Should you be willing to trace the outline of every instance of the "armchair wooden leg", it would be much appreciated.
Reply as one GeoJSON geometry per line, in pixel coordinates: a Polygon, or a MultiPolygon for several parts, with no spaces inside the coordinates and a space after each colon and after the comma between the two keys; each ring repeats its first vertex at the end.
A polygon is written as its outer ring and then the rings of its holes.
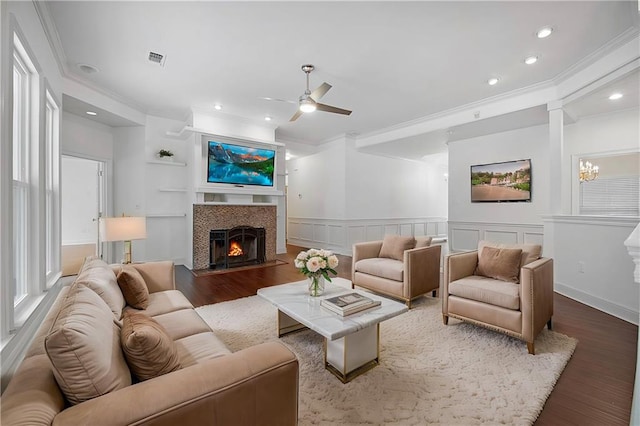
{"type": "Polygon", "coordinates": [[[350,288],[355,289],[355,285],[352,281],[351,286],[352,287],[350,288]]]}
{"type": "Polygon", "coordinates": [[[411,310],[411,299],[408,299],[406,302],[406,304],[409,310],[410,308],[411,310]]]}
{"type": "Polygon", "coordinates": [[[443,314],[442,316],[443,320],[443,324],[446,325],[448,325],[448,321],[449,317],[447,315],[443,314]]]}
{"type": "Polygon", "coordinates": [[[547,321],[547,328],[550,330],[552,330],[552,319],[549,319],[548,323],[547,321]]]}
{"type": "Polygon", "coordinates": [[[534,342],[527,342],[527,347],[529,354],[535,355],[534,342]]]}
{"type": "Polygon", "coordinates": [[[436,290],[433,290],[432,293],[432,297],[434,297],[435,299],[436,295],[436,290]]]}

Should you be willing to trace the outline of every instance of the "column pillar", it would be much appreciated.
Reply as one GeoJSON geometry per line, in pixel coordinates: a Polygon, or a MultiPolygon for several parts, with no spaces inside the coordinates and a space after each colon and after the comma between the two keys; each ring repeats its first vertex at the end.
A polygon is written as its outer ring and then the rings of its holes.
{"type": "Polygon", "coordinates": [[[569,199],[563,184],[563,169],[562,165],[563,161],[564,145],[563,137],[564,113],[561,100],[552,101],[547,104],[547,109],[549,113],[549,157],[550,161],[549,174],[550,183],[549,192],[550,197],[549,202],[549,212],[553,215],[561,214],[569,212],[563,204],[569,199]]]}
{"type": "MultiPolygon", "coordinates": [[[[640,223],[630,235],[624,243],[630,256],[631,256],[635,264],[634,277],[634,281],[638,284],[640,284],[640,223]]],[[[636,425],[640,424],[640,329],[639,327],[638,343],[637,356],[636,371],[632,404],[632,408],[630,421],[630,425],[636,425]]]]}

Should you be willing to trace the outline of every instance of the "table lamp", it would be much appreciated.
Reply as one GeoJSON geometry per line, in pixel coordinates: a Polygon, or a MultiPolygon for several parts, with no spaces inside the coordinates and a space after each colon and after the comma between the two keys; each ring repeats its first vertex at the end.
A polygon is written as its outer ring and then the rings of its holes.
{"type": "Polygon", "coordinates": [[[131,217],[123,216],[121,217],[106,217],[100,218],[99,225],[99,232],[101,241],[107,242],[120,241],[124,241],[124,258],[122,263],[126,264],[131,263],[132,257],[131,240],[146,239],[146,217],[131,217]]]}

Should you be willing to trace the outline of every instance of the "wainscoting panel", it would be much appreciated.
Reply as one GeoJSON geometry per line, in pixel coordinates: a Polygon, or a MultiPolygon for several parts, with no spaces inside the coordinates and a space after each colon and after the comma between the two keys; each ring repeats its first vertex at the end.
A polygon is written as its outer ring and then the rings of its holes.
{"type": "Polygon", "coordinates": [[[313,227],[313,240],[321,243],[325,243],[328,242],[327,237],[327,232],[328,230],[326,225],[314,224],[313,227]]]}
{"type": "Polygon", "coordinates": [[[441,238],[446,241],[446,233],[435,233],[440,230],[447,230],[446,218],[436,217],[437,218],[393,219],[340,220],[300,218],[288,217],[287,243],[305,247],[324,248],[330,249],[339,254],[351,255],[353,243],[380,240],[387,234],[414,236],[428,235],[441,238]]]}
{"type": "Polygon", "coordinates": [[[518,233],[514,231],[506,231],[486,230],[485,233],[484,239],[499,243],[514,244],[518,243],[518,233]]]}
{"type": "Polygon", "coordinates": [[[385,232],[385,227],[380,225],[369,225],[371,226],[366,226],[366,239],[361,241],[374,241],[383,239],[385,232]]]}
{"type": "Polygon", "coordinates": [[[479,241],[486,240],[495,242],[512,244],[521,243],[543,244],[544,226],[542,225],[490,223],[482,222],[449,222],[449,250],[453,252],[476,250],[479,241]]]}
{"type": "Polygon", "coordinates": [[[413,232],[413,225],[411,224],[401,224],[400,227],[400,235],[406,236],[410,236],[414,235],[413,232]]]}

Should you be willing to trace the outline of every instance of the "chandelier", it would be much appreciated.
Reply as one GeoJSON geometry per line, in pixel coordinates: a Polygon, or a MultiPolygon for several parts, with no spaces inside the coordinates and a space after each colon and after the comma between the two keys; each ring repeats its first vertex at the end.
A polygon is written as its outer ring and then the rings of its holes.
{"type": "Polygon", "coordinates": [[[599,167],[595,165],[588,161],[584,162],[580,159],[579,178],[580,182],[586,182],[594,180],[598,177],[599,173],[599,167]]]}

